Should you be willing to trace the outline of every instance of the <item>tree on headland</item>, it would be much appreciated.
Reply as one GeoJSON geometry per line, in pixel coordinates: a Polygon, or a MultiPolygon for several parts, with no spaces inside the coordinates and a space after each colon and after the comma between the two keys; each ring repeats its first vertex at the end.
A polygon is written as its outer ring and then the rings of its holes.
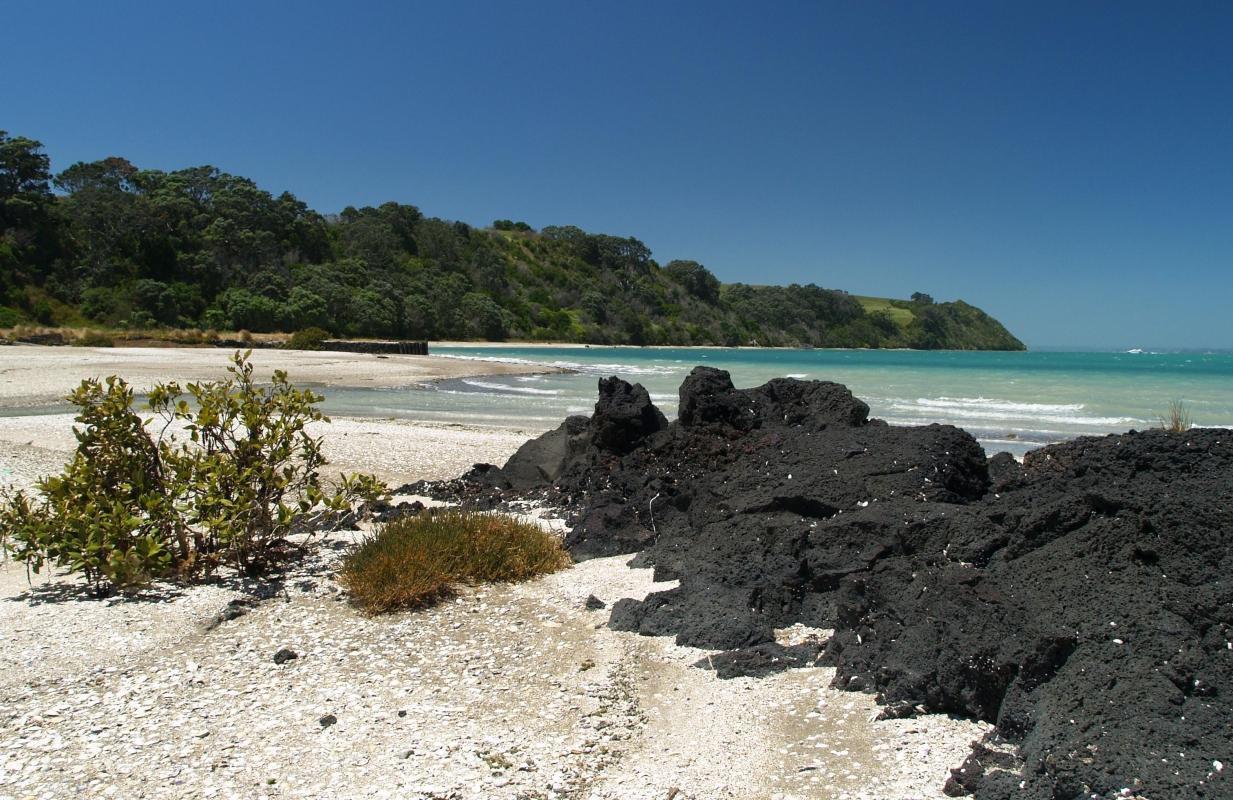
{"type": "Polygon", "coordinates": [[[51,315],[46,298],[32,299],[24,289],[31,284],[38,285],[46,282],[48,269],[57,254],[58,246],[54,199],[50,187],[50,159],[43,151],[41,142],[0,131],[0,325],[11,324],[23,315],[47,318],[51,315]]]}
{"type": "Polygon", "coordinates": [[[531,232],[534,230],[528,223],[520,221],[514,221],[507,219],[499,219],[494,221],[492,225],[493,229],[500,231],[508,231],[531,232]]]}
{"type": "Polygon", "coordinates": [[[538,232],[525,222],[497,218],[490,229],[425,216],[416,206],[394,202],[344,209],[337,215],[321,216],[289,192],[274,195],[247,179],[207,165],[170,171],[144,169],[119,156],[75,163],[54,176],[38,142],[0,133],[0,327],[38,320],[132,327],[196,327],[267,332],[319,328],[337,336],[559,340],[619,344],[743,344],[888,347],[921,346],[1022,347],[994,321],[917,293],[911,301],[893,301],[896,315],[885,315],[886,300],[866,310],[859,299],[825,287],[723,285],[703,264],[682,258],[660,267],[647,244],[634,237],[591,232],[575,226],[547,226],[538,232]],[[933,317],[911,327],[928,308],[933,317]]]}
{"type": "Polygon", "coordinates": [[[12,137],[6,131],[0,130],[0,234],[21,245],[23,237],[33,232],[44,222],[43,218],[53,198],[50,189],[50,159],[42,150],[42,143],[23,137],[12,137]]]}
{"type": "Polygon", "coordinates": [[[694,296],[708,303],[714,304],[718,302],[720,297],[720,283],[716,277],[702,265],[695,261],[689,260],[675,260],[668,263],[664,268],[667,274],[683,286],[694,296]]]}

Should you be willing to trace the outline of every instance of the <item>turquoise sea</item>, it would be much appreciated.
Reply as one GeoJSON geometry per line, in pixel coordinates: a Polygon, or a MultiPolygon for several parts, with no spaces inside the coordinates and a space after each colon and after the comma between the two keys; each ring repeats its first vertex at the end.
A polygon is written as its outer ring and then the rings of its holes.
{"type": "Polygon", "coordinates": [[[574,370],[567,374],[473,378],[444,381],[427,390],[329,390],[325,410],[334,414],[390,416],[422,420],[542,430],[554,427],[568,414],[589,413],[595,401],[597,378],[614,374],[646,386],[657,405],[670,417],[675,414],[678,386],[693,366],[703,364],[729,370],[737,387],[751,387],[782,376],[841,382],[871,406],[871,415],[902,426],[941,422],[962,426],[979,439],[989,453],[1006,450],[1019,455],[1035,447],[1085,434],[1102,434],[1156,426],[1175,400],[1183,401],[1196,425],[1233,428],[1233,352],[996,352],[577,347],[508,347],[437,347],[432,353],[462,358],[546,364],[574,370]]]}

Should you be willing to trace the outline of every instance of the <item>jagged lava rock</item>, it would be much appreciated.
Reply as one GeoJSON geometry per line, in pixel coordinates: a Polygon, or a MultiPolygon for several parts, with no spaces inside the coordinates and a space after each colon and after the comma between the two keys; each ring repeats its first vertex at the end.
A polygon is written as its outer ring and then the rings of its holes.
{"type": "Polygon", "coordinates": [[[945,711],[996,723],[995,742],[978,746],[946,786],[947,793],[1030,800],[1119,795],[1125,789],[1153,799],[1233,797],[1225,762],[1233,732],[1233,562],[1233,433],[1224,430],[1154,431],[1076,440],[1035,451],[1021,464],[1003,453],[989,460],[973,437],[952,426],[895,427],[868,418],[868,407],[837,383],[778,379],[755,389],[736,390],[726,372],[700,367],[681,386],[680,417],[666,425],[642,387],[605,378],[593,417],[576,418],[517,453],[499,474],[481,476],[487,491],[505,481],[568,508],[574,525],[565,542],[576,558],[631,552],[678,588],[614,604],[609,625],[730,652],[712,663],[723,675],[756,674],[813,660],[772,645],[772,630],[795,623],[836,630],[825,651],[841,687],[877,692],[888,717],[945,711]]]}
{"type": "Polygon", "coordinates": [[[646,438],[668,426],[665,416],[651,401],[647,390],[639,384],[632,385],[614,376],[599,381],[599,399],[590,422],[591,441],[600,449],[620,454],[627,453],[640,445],[646,438]]]}

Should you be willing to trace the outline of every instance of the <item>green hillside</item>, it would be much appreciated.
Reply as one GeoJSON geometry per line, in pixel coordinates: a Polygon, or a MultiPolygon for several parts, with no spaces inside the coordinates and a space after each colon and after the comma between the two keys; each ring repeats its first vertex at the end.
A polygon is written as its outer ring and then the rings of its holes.
{"type": "Polygon", "coordinates": [[[661,265],[638,239],[586,232],[570,225],[539,229],[502,219],[488,229],[424,216],[415,206],[393,203],[347,210],[336,216],[318,214],[287,192],[274,196],[247,179],[206,166],[168,172],[140,169],[121,157],[73,165],[54,176],[38,142],[0,133],[0,328],[29,323],[148,328],[187,327],[273,332],[318,327],[343,336],[443,339],[532,340],[635,344],[1024,349],[999,322],[962,301],[938,303],[919,293],[909,300],[858,297],[813,285],[765,286],[722,284],[701,263],[678,260],[661,265]]]}

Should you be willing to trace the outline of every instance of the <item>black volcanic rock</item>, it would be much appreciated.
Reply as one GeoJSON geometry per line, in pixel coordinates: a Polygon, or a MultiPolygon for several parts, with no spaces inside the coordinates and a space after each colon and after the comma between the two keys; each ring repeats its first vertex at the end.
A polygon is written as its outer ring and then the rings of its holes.
{"type": "Polygon", "coordinates": [[[553,483],[561,473],[570,457],[586,450],[591,441],[589,419],[582,416],[571,416],[559,427],[523,444],[508,461],[502,469],[503,476],[514,489],[524,491],[553,483]]]}
{"type": "Polygon", "coordinates": [[[591,439],[595,446],[602,450],[623,454],[635,448],[651,435],[667,427],[668,423],[661,411],[653,405],[646,389],[639,384],[632,385],[616,376],[599,380],[599,399],[596,404],[594,413],[590,421],[591,439]]]}
{"type": "Polygon", "coordinates": [[[844,385],[826,381],[806,381],[790,378],[776,378],[761,386],[747,391],[762,425],[813,431],[821,430],[829,426],[859,427],[868,423],[869,406],[855,397],[844,385]]]}
{"type": "Polygon", "coordinates": [[[818,644],[809,642],[788,646],[772,642],[746,648],[724,652],[701,659],[694,666],[715,671],[721,679],[740,677],[763,677],[789,668],[811,666],[817,663],[821,649],[818,644]]]}
{"type": "Polygon", "coordinates": [[[730,426],[740,430],[749,430],[756,426],[758,420],[746,394],[735,390],[729,374],[725,371],[709,367],[700,366],[694,368],[679,388],[678,420],[683,427],[690,428],[711,425],[730,426]]]}
{"type": "Polygon", "coordinates": [[[777,378],[760,387],[748,390],[735,390],[728,372],[714,368],[700,366],[694,368],[681,385],[679,392],[678,420],[683,428],[703,428],[709,426],[747,431],[757,428],[773,427],[817,431],[829,426],[858,427],[867,424],[869,408],[840,384],[822,381],[804,381],[791,378],[777,378]]]}
{"type": "Polygon", "coordinates": [[[971,435],[951,426],[895,427],[868,418],[868,408],[839,384],[778,379],[755,389],[737,390],[722,371],[698,368],[681,387],[681,417],[665,426],[642,387],[607,378],[592,419],[576,419],[519,452],[498,476],[483,476],[486,493],[505,480],[569,509],[575,523],[565,542],[576,558],[637,552],[636,560],[680,585],[640,601],[620,600],[612,608],[609,625],[725,652],[705,664],[726,677],[813,663],[817,651],[774,645],[773,630],[796,623],[835,630],[823,657],[837,668],[836,686],[877,693],[889,718],[933,711],[996,722],[994,741],[979,745],[947,784],[946,792],[1003,800],[1118,796],[1125,789],[1152,799],[1233,797],[1227,763],[1233,718],[1233,431],[1206,429],[1179,434],[1155,431],[1076,440],[1032,452],[1021,464],[1003,453],[989,459],[971,435]]]}
{"type": "Polygon", "coordinates": [[[281,648],[274,654],[273,658],[274,664],[281,665],[289,661],[294,660],[299,658],[299,654],[289,648],[281,648]]]}

